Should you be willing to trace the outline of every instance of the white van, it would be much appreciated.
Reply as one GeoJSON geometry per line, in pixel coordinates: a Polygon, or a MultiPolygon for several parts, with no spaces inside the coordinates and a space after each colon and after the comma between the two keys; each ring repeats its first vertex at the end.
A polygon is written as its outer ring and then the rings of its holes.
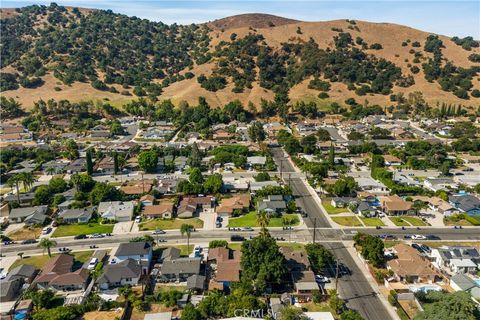
{"type": "Polygon", "coordinates": [[[92,270],[95,269],[96,266],[98,262],[98,258],[92,258],[89,263],[88,267],[87,268],[88,270],[92,270]]]}

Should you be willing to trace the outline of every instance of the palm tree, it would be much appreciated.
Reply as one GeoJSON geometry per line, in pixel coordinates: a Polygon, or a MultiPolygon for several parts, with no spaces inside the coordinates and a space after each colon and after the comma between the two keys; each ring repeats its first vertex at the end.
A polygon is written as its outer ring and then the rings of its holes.
{"type": "Polygon", "coordinates": [[[24,172],[20,174],[20,179],[24,186],[24,188],[26,191],[30,189],[33,185],[36,179],[32,172],[24,172]]]}
{"type": "Polygon", "coordinates": [[[81,178],[79,174],[75,174],[70,177],[70,181],[74,184],[76,191],[79,192],[79,186],[81,178]]]}
{"type": "Polygon", "coordinates": [[[47,175],[51,175],[51,176],[55,174],[55,168],[53,167],[48,167],[46,170],[47,175]]]}
{"type": "Polygon", "coordinates": [[[258,224],[261,228],[261,235],[267,235],[268,233],[268,229],[267,229],[270,219],[266,212],[264,210],[257,212],[257,222],[258,224]]]}
{"type": "Polygon", "coordinates": [[[19,192],[20,175],[18,174],[16,174],[12,176],[7,180],[7,184],[11,187],[15,186],[16,187],[16,191],[18,203],[20,203],[20,190],[19,192]]]}
{"type": "Polygon", "coordinates": [[[180,230],[182,236],[185,235],[187,236],[187,249],[189,252],[189,241],[192,231],[193,233],[194,228],[192,225],[188,224],[182,224],[180,230]]]}
{"type": "Polygon", "coordinates": [[[42,238],[38,246],[42,248],[43,248],[43,255],[45,252],[46,249],[50,258],[51,256],[51,247],[57,246],[56,245],[57,243],[53,240],[51,240],[47,238],[42,238]]]}

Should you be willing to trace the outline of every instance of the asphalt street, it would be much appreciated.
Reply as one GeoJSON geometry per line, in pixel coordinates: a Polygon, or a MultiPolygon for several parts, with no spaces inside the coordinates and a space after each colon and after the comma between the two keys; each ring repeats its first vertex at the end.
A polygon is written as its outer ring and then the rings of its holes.
{"type": "MultiPolygon", "coordinates": [[[[343,243],[321,243],[331,249],[339,263],[346,267],[341,267],[346,271],[343,275],[339,277],[338,284],[338,292],[341,298],[345,300],[348,308],[356,310],[366,319],[373,320],[382,320],[391,319],[391,316],[384,306],[377,294],[373,289],[363,273],[359,268],[346,248],[343,243]]],[[[330,273],[331,281],[335,283],[335,272],[333,269],[330,273]]]]}
{"type": "Polygon", "coordinates": [[[273,147],[269,150],[271,150],[273,158],[277,165],[277,168],[282,171],[282,177],[286,184],[290,186],[296,199],[297,205],[309,216],[304,220],[308,227],[331,227],[329,222],[318,203],[313,198],[303,180],[289,173],[295,172],[295,169],[285,156],[284,152],[281,148],[273,147]]]}

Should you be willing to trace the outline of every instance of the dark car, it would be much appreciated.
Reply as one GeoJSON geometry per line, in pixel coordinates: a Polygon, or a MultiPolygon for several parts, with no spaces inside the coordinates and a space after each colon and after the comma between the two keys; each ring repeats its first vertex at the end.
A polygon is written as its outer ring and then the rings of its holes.
{"type": "Polygon", "coordinates": [[[428,240],[440,240],[441,238],[439,236],[433,235],[427,235],[426,238],[428,240]]]}
{"type": "Polygon", "coordinates": [[[231,237],[231,241],[235,241],[240,242],[245,240],[246,239],[242,236],[238,235],[232,235],[231,237]]]}
{"type": "Polygon", "coordinates": [[[88,238],[88,236],[84,234],[78,234],[80,235],[76,235],[74,238],[75,240],[86,239],[88,238]]]}
{"type": "Polygon", "coordinates": [[[21,244],[33,244],[37,242],[37,240],[35,239],[26,239],[28,240],[24,240],[21,244]]]}

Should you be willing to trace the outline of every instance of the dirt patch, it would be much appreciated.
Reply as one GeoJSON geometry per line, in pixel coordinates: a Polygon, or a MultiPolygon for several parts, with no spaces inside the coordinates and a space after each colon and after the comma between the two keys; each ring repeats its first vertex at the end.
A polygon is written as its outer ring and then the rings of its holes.
{"type": "Polygon", "coordinates": [[[118,317],[119,318],[121,317],[123,313],[123,309],[119,308],[118,310],[112,311],[98,311],[88,312],[83,315],[83,319],[86,320],[112,320],[118,317]]]}

